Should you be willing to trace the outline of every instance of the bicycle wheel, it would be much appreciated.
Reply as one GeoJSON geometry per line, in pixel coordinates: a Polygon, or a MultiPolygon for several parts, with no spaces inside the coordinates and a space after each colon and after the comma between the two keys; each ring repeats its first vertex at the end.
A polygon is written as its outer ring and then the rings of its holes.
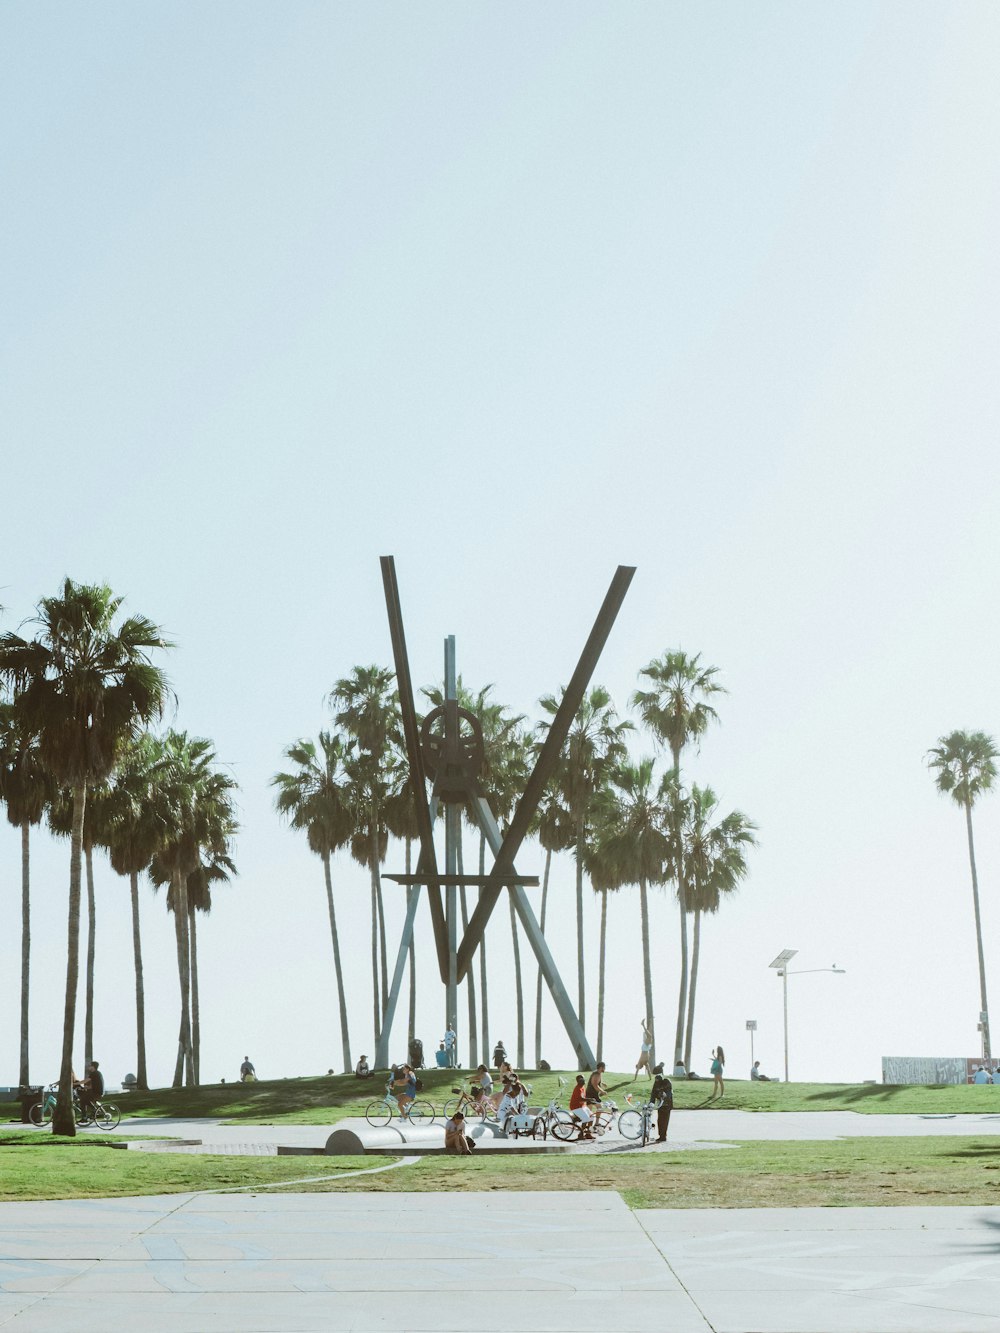
{"type": "Polygon", "coordinates": [[[551,1130],[553,1137],[561,1141],[571,1141],[577,1134],[577,1124],[567,1112],[567,1120],[557,1119],[552,1125],[551,1130]]]}
{"type": "Polygon", "coordinates": [[[430,1125],[434,1123],[437,1114],[432,1104],[422,1100],[414,1100],[410,1107],[407,1118],[412,1125],[430,1125]]]}
{"type": "Polygon", "coordinates": [[[444,1103],[442,1114],[444,1119],[450,1119],[456,1110],[460,1109],[460,1098],[452,1098],[444,1103]]]}
{"type": "Polygon", "coordinates": [[[629,1109],[621,1113],[618,1120],[618,1131],[627,1139],[635,1141],[642,1139],[643,1134],[643,1126],[644,1116],[639,1110],[629,1109]]]}
{"type": "Polygon", "coordinates": [[[502,1131],[505,1137],[517,1139],[518,1133],[516,1122],[516,1117],[513,1113],[508,1115],[505,1119],[502,1127],[502,1131]]]}
{"type": "Polygon", "coordinates": [[[364,1116],[372,1127],[385,1127],[390,1124],[392,1117],[392,1106],[383,1099],[369,1103],[364,1116]]]}
{"type": "Polygon", "coordinates": [[[547,1127],[549,1132],[556,1136],[556,1125],[567,1126],[571,1131],[573,1127],[573,1119],[569,1112],[560,1108],[558,1108],[549,1114],[547,1127]]]}
{"type": "Polygon", "coordinates": [[[95,1113],[95,1122],[99,1128],[105,1131],[111,1131],[120,1123],[121,1115],[119,1108],[113,1104],[101,1104],[95,1113]]]}
{"type": "Polygon", "coordinates": [[[532,1137],[536,1140],[545,1140],[547,1136],[547,1122],[545,1116],[539,1115],[535,1120],[532,1131],[532,1137]]]}
{"type": "Polygon", "coordinates": [[[46,1107],[44,1103],[37,1103],[32,1105],[29,1112],[29,1116],[31,1123],[39,1127],[51,1120],[51,1111],[46,1112],[46,1107]]]}

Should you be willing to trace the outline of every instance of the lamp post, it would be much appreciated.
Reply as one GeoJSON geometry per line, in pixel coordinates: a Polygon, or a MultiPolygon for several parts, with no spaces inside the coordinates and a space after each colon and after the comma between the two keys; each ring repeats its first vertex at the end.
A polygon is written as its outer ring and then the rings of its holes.
{"type": "Polygon", "coordinates": [[[785,1082],[789,1083],[788,1036],[788,1002],[787,979],[789,975],[799,975],[818,972],[830,972],[842,975],[847,971],[834,965],[826,968],[802,969],[789,973],[788,964],[798,951],[785,949],[768,966],[777,970],[778,975],[782,978],[783,986],[784,1063],[784,1074],[785,1082]]]}

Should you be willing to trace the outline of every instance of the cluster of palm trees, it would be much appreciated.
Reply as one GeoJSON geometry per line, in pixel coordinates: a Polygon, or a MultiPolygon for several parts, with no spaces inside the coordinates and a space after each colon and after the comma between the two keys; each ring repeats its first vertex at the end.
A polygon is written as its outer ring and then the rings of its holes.
{"type": "Polygon", "coordinates": [[[933,773],[938,790],[952,798],[964,811],[971,874],[979,972],[982,1034],[984,1058],[988,1065],[992,1058],[978,880],[971,809],[981,796],[992,789],[997,777],[997,761],[1000,756],[995,740],[985,732],[957,730],[939,738],[938,744],[928,752],[928,765],[933,773]]]}
{"type": "MultiPolygon", "coordinates": [[[[682,758],[718,717],[712,701],[723,692],[716,669],[679,650],[666,653],[643,668],[631,704],[661,757],[632,757],[633,722],[620,718],[606,688],[593,686],[580,707],[533,827],[545,855],[540,912],[540,928],[547,929],[553,853],[570,852],[575,864],[577,1010],[582,1023],[588,1019],[584,901],[586,880],[600,898],[595,1056],[602,1059],[608,899],[624,887],[637,887],[641,906],[643,972],[647,1023],[654,1029],[649,919],[649,889],[672,886],[679,906],[680,974],[673,1063],[690,1065],[703,915],[714,912],[748,874],[747,852],[755,843],[755,825],[738,809],[720,816],[718,798],[710,787],[683,783],[682,758]]],[[[277,809],[323,861],[338,997],[344,1068],[351,1069],[350,1038],[330,861],[341,848],[370,870],[370,931],[373,1019],[376,1044],[386,1009],[389,983],[380,869],[391,837],[404,841],[407,873],[417,832],[392,671],[380,666],[358,667],[335,683],[328,697],[333,725],[315,741],[299,740],[284,751],[290,766],[273,778],[277,809]]],[[[459,704],[479,717],[484,739],[484,785],[501,829],[511,820],[536,754],[560,702],[556,695],[540,700],[542,719],[535,725],[492,698],[492,685],[473,693],[458,680],[459,704]]],[[[466,980],[470,1065],[489,1054],[488,936],[480,946],[478,970],[470,968],[466,980]]],[[[510,912],[517,1031],[516,1063],[525,1066],[526,1023],[519,930],[511,899],[510,912]]],[[[542,976],[538,972],[535,991],[534,1063],[540,1063],[542,1042],[542,976]]],[[[479,874],[486,872],[486,841],[469,810],[463,823],[478,833],[479,874]]],[[[415,959],[411,944],[409,1037],[415,1026],[415,959]]],[[[433,686],[422,691],[430,707],[440,706],[443,691],[433,686]]],[[[466,889],[459,896],[463,927],[470,916],[466,889]]],[[[459,873],[464,869],[464,848],[459,842],[459,873]]]]}
{"type": "Polygon", "coordinates": [[[86,966],[85,1061],[93,1059],[93,986],[96,933],[94,850],[105,849],[115,872],[130,881],[135,971],[138,1087],[147,1087],[143,975],[139,915],[139,876],[146,874],[154,886],[166,888],[166,904],[174,922],[181,1004],[174,1084],[198,1082],[200,1042],[197,967],[197,913],[211,910],[211,885],[236,873],[230,854],[237,827],[234,780],[219,769],[211,742],[173,730],[154,733],[170,697],[166,676],[153,657],[168,646],[159,627],[143,616],[122,617],[122,601],[107,586],[78,584],[67,578],[59,594],[39,601],[32,638],[9,632],[0,635],[0,798],[10,823],[22,832],[22,944],[19,1081],[29,1084],[30,890],[30,831],[46,820],[50,831],[71,840],[65,1002],[59,1097],[53,1120],[54,1133],[75,1133],[71,1096],[79,966],[82,887],[86,879],[88,928],[86,966]]]}

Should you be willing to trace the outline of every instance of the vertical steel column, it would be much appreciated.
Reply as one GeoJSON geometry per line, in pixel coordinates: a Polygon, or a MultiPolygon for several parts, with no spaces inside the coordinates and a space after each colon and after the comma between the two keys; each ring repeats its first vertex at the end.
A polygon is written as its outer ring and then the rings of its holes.
{"type": "Polygon", "coordinates": [[[419,898],[419,887],[413,884],[408,890],[406,913],[386,1009],[384,1014],[373,1066],[377,1070],[389,1068],[388,1049],[392,1026],[397,1005],[410,942],[413,934],[414,924],[419,898]]]}
{"type": "MultiPolygon", "coordinates": [[[[456,884],[448,884],[446,888],[446,913],[448,953],[445,1027],[457,1032],[457,1004],[458,892],[456,884]]],[[[455,876],[458,871],[458,847],[461,834],[461,806],[453,802],[445,804],[445,842],[446,874],[455,876]]],[[[449,635],[444,642],[444,678],[446,707],[457,700],[456,647],[454,635],[449,635]]],[[[452,708],[446,717],[446,725],[457,726],[457,717],[452,708]]],[[[457,1035],[455,1053],[457,1059],[457,1035]]]]}

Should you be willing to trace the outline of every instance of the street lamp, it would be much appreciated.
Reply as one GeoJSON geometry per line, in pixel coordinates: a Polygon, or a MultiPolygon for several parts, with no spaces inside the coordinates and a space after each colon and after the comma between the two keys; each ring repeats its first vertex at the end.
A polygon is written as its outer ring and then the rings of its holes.
{"type": "Polygon", "coordinates": [[[833,965],[827,968],[803,969],[789,973],[788,963],[799,951],[785,949],[768,966],[777,970],[778,974],[783,980],[784,1039],[784,1072],[785,1082],[789,1082],[788,1043],[788,1002],[787,981],[788,975],[799,975],[818,972],[830,972],[843,975],[846,970],[833,965]]]}

